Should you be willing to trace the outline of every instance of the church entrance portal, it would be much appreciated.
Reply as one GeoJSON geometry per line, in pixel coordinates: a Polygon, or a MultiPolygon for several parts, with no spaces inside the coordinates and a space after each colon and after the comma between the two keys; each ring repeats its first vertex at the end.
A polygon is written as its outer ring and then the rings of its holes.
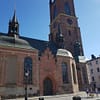
{"type": "Polygon", "coordinates": [[[52,80],[48,78],[46,78],[43,83],[44,87],[44,95],[53,95],[53,87],[52,80]]]}

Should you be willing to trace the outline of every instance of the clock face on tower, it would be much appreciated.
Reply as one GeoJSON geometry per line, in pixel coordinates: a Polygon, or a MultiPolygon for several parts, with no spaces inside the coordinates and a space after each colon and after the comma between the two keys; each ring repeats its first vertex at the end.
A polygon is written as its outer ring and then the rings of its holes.
{"type": "Polygon", "coordinates": [[[67,19],[67,23],[71,25],[72,23],[73,25],[73,20],[71,19],[67,19]]]}

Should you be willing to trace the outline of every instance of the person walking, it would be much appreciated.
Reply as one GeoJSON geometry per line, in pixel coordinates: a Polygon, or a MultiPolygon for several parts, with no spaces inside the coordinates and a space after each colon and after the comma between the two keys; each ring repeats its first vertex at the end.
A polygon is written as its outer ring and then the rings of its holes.
{"type": "Polygon", "coordinates": [[[89,91],[88,87],[86,90],[87,97],[88,97],[89,91]]]}

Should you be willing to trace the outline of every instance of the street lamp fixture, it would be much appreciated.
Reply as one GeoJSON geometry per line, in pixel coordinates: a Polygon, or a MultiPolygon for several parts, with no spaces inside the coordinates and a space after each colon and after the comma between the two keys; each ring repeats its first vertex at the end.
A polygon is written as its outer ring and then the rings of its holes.
{"type": "Polygon", "coordinates": [[[27,72],[29,71],[25,72],[25,100],[28,100],[27,88],[28,80],[29,72],[27,72]]]}

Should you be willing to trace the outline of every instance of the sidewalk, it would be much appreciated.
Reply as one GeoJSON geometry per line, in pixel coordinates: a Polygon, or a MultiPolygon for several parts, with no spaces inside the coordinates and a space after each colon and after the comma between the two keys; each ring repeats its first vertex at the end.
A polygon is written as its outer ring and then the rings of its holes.
{"type": "MultiPolygon", "coordinates": [[[[78,92],[80,93],[70,94],[58,95],[50,97],[44,97],[44,100],[52,100],[50,99],[55,100],[73,100],[74,95],[75,96],[77,96],[81,97],[81,100],[100,100],[100,93],[98,97],[94,94],[94,97],[88,96],[87,98],[87,94],[84,92],[78,92]]],[[[29,99],[32,100],[34,99],[29,99]]],[[[34,100],[36,100],[35,98],[34,100]]]]}
{"type": "MultiPolygon", "coordinates": [[[[29,98],[28,96],[28,100],[39,100],[39,98],[44,98],[44,100],[73,100],[73,97],[76,96],[80,96],[81,98],[81,100],[100,100],[100,93],[98,97],[97,97],[95,93],[94,96],[95,97],[93,97],[88,96],[87,98],[87,94],[84,92],[77,92],[79,93],[69,94],[56,95],[52,96],[45,96],[33,97],[29,98]]],[[[8,99],[11,100],[24,100],[24,98],[17,98],[15,99],[8,99]]]]}

